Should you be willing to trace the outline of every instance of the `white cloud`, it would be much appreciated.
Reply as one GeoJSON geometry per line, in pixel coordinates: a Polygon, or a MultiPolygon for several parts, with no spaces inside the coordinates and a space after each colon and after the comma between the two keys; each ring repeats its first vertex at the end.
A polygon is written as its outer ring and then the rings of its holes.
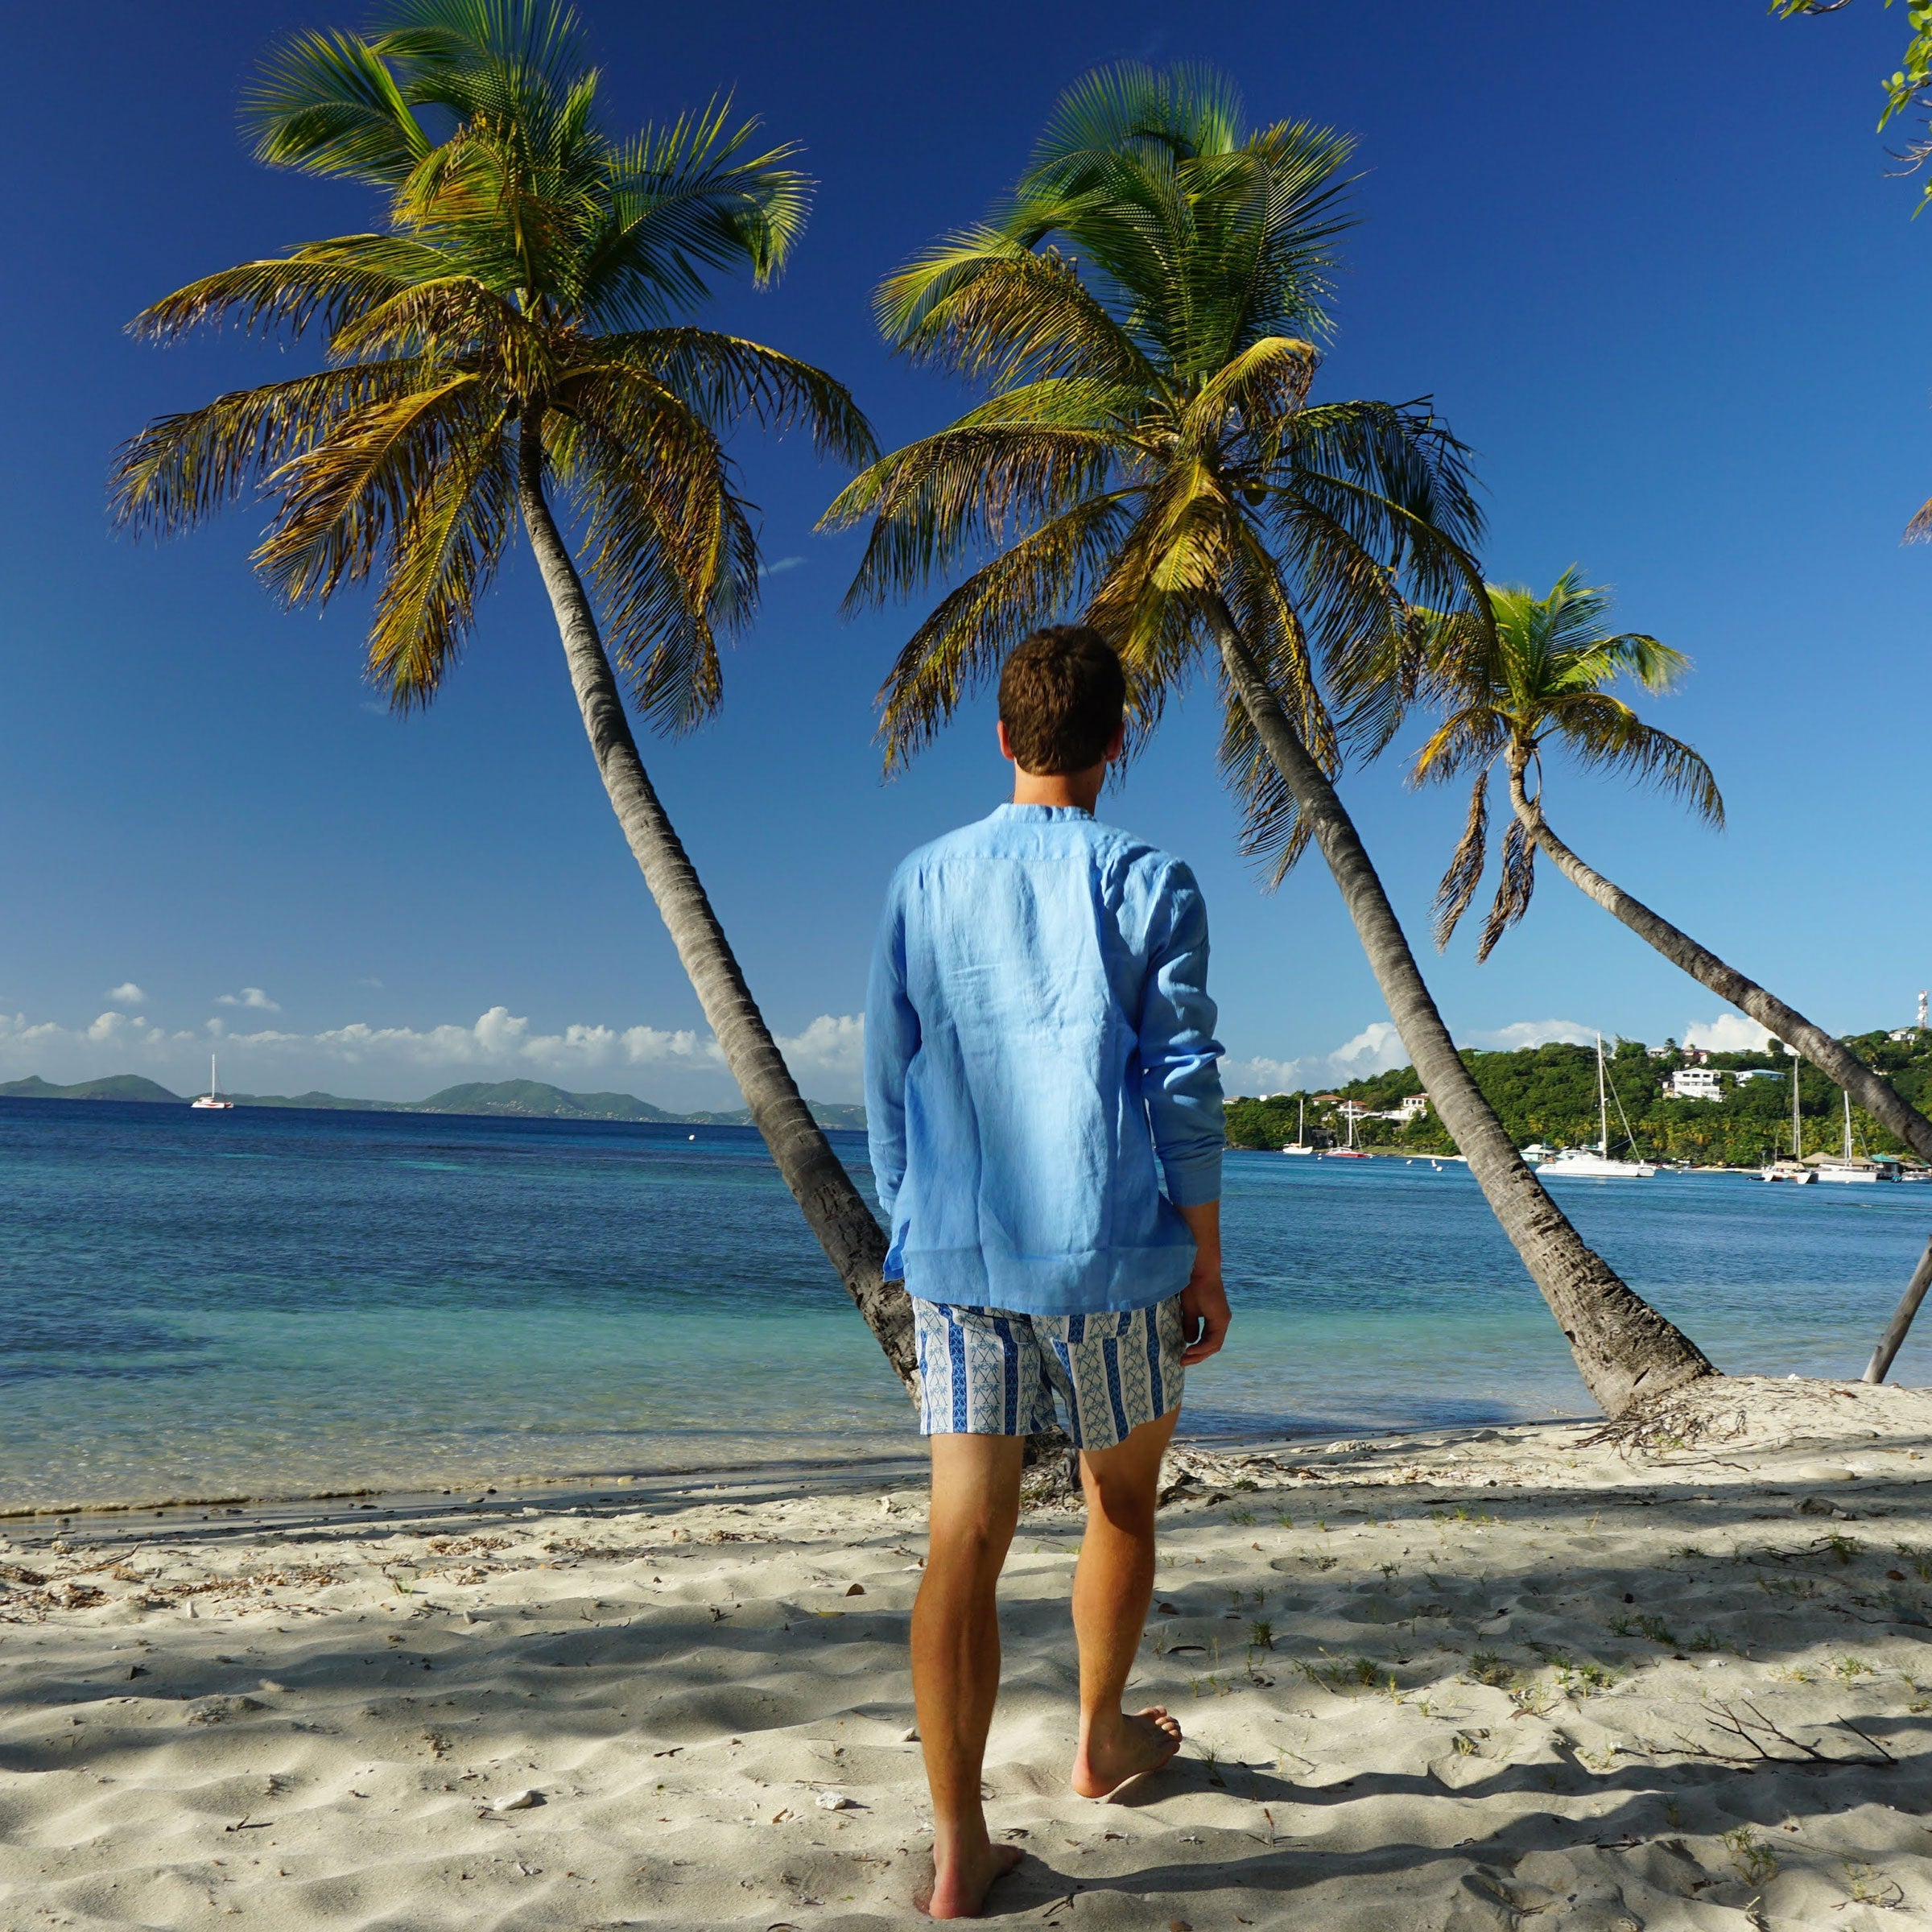
{"type": "MultiPolygon", "coordinates": [[[[35,1072],[60,1083],[138,1068],[180,1088],[202,1076],[200,1055],[218,1040],[231,1082],[247,1092],[295,1091],[311,1086],[374,1097],[419,1098],[437,1086],[471,1078],[536,1077],[574,1087],[625,1084],[658,1103],[679,1108],[736,1104],[718,1042],[705,1030],[577,1023],[546,1031],[498,1003],[468,1024],[382,1027],[360,1021],[312,1033],[267,1025],[241,1031],[235,1019],[213,1016],[199,1031],[169,1031],[114,1007],[76,1026],[0,1013],[0,1077],[35,1072]]],[[[778,1043],[800,1083],[814,1099],[857,1100],[862,1095],[863,1017],[823,1014],[778,1043]]],[[[259,988],[247,988],[221,1002],[237,1012],[280,1010],[259,988]]]]}
{"type": "Polygon", "coordinates": [[[1406,1065],[1410,1059],[1392,1021],[1374,1021],[1332,1052],[1285,1060],[1262,1058],[1226,1060],[1223,1063],[1223,1085],[1229,1094],[1260,1094],[1317,1088],[1360,1079],[1406,1065]]]}
{"type": "Polygon", "coordinates": [[[1469,1036],[1467,1044],[1492,1051],[1512,1051],[1555,1042],[1592,1045],[1596,1036],[1595,1030],[1570,1020],[1550,1019],[1543,1021],[1513,1022],[1498,1029],[1476,1033],[1469,1036]]]}
{"type": "Polygon", "coordinates": [[[1694,1022],[1686,1027],[1681,1037],[1683,1046],[1724,1052],[1766,1052],[1772,1037],[1766,1030],[1740,1013],[1723,1013],[1710,1022],[1694,1022]]]}
{"type": "Polygon", "coordinates": [[[130,980],[109,990],[105,997],[110,1004],[118,1007],[139,1007],[147,1005],[148,997],[138,985],[130,980]]]}
{"type": "Polygon", "coordinates": [[[258,987],[245,986],[238,994],[225,993],[216,997],[215,1004],[270,1012],[280,1012],[282,1009],[279,1003],[271,999],[264,990],[258,987]]]}
{"type": "Polygon", "coordinates": [[[788,555],[768,564],[761,564],[758,568],[758,576],[762,578],[782,574],[803,565],[808,561],[804,555],[788,555]]]}
{"type": "Polygon", "coordinates": [[[777,1042],[795,1078],[812,1098],[857,1100],[863,1094],[864,1020],[861,1015],[832,1016],[819,1015],[797,1035],[778,1037],[777,1042]]]}
{"type": "MultiPolygon", "coordinates": [[[[1230,1094],[1262,1095],[1336,1086],[1410,1064],[1410,1057],[1392,1021],[1375,1021],[1333,1051],[1284,1060],[1265,1057],[1223,1061],[1224,1088],[1230,1094]]],[[[1495,1030],[1472,1034],[1463,1043],[1488,1050],[1509,1051],[1554,1042],[1589,1043],[1596,1038],[1594,1030],[1571,1020],[1550,1019],[1513,1022],[1495,1030]]]]}

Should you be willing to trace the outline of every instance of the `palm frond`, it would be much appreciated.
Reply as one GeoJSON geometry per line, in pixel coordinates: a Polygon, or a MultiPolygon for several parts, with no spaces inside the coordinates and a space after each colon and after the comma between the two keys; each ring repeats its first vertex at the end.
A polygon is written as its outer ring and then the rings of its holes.
{"type": "Polygon", "coordinates": [[[342,237],[299,248],[285,257],[249,262],[199,279],[147,308],[127,324],[131,335],[163,342],[175,340],[194,328],[234,320],[247,332],[269,334],[285,328],[297,336],[317,321],[329,332],[413,284],[449,273],[450,259],[436,248],[405,237],[367,234],[342,237]]]}
{"type": "Polygon", "coordinates": [[[1000,390],[1052,377],[1158,389],[1161,378],[1136,343],[1084,286],[1075,266],[1050,250],[1042,253],[985,226],[947,237],[880,283],[874,308],[886,339],[910,357],[973,378],[990,380],[1000,390]]]}
{"type": "Polygon", "coordinates": [[[656,728],[675,733],[691,729],[714,711],[723,693],[716,637],[748,621],[758,600],[757,547],[749,519],[732,488],[724,451],[710,427],[669,390],[650,388],[627,369],[620,376],[574,389],[573,484],[586,512],[588,571],[603,605],[606,640],[614,659],[630,678],[638,708],[656,728]]]}
{"type": "Polygon", "coordinates": [[[255,157],[268,164],[398,188],[431,150],[429,137],[411,110],[387,64],[378,50],[357,35],[314,31],[295,36],[272,55],[243,98],[243,121],[253,134],[255,157]]]}
{"type": "Polygon", "coordinates": [[[445,373],[436,383],[362,408],[333,427],[328,436],[289,460],[267,480],[281,500],[275,524],[254,555],[258,572],[282,599],[291,605],[327,601],[345,580],[360,580],[374,570],[386,546],[399,544],[418,505],[456,452],[482,434],[480,418],[496,413],[474,374],[445,373]]]}
{"type": "Polygon", "coordinates": [[[223,395],[200,408],[158,418],[118,451],[109,481],[118,522],[139,534],[166,535],[184,532],[245,493],[365,411],[389,405],[435,382],[436,373],[418,360],[400,359],[336,369],[223,395]]]}
{"type": "Polygon", "coordinates": [[[1605,638],[1579,649],[1571,661],[1572,680],[1579,684],[1598,685],[1622,674],[1654,696],[1671,691],[1694,667],[1689,656],[1647,634],[1630,633],[1605,638]]]}
{"type": "Polygon", "coordinates": [[[1529,908],[1534,890],[1534,846],[1520,819],[1513,814],[1509,818],[1502,848],[1500,878],[1496,893],[1485,922],[1476,956],[1479,964],[1484,962],[1508,929],[1521,919],[1529,908]]]}
{"type": "MultiPolygon", "coordinates": [[[[852,464],[873,462],[878,452],[870,426],[846,386],[814,366],[740,336],[687,326],[598,337],[584,367],[595,380],[605,368],[635,369],[679,398],[704,421],[722,432],[747,415],[767,431],[780,432],[802,425],[811,436],[815,450],[852,464]]],[[[568,400],[574,376],[559,389],[568,400]]]]}
{"type": "Polygon", "coordinates": [[[678,309],[694,306],[709,293],[704,271],[745,263],[761,286],[778,275],[803,229],[814,188],[811,177],[790,165],[799,151],[789,143],[750,153],[757,120],[729,126],[732,104],[727,98],[664,126],[650,128],[613,151],[608,167],[608,216],[592,239],[584,264],[582,299],[586,312],[610,328],[640,328],[659,324],[678,309]]]}
{"type": "Polygon", "coordinates": [[[1472,786],[1466,828],[1435,893],[1433,936],[1439,951],[1446,949],[1475,894],[1487,864],[1488,769],[1486,766],[1477,772],[1472,786]]]}
{"type": "Polygon", "coordinates": [[[1423,742],[1412,763],[1409,781],[1414,785],[1447,782],[1477,767],[1487,769],[1507,744],[1511,735],[1507,721],[1491,706],[1477,704],[1462,706],[1449,713],[1423,742]]]}
{"type": "Polygon", "coordinates": [[[338,356],[358,358],[401,353],[448,361],[466,356],[496,357],[514,367],[518,361],[515,337],[527,335],[514,307],[484,283],[469,275],[451,275],[406,287],[341,324],[334,332],[331,348],[338,356]]]}
{"type": "Polygon", "coordinates": [[[994,425],[964,428],[956,426],[872,464],[843,490],[822,517],[820,527],[845,528],[869,515],[873,519],[867,546],[844,602],[848,613],[873,601],[907,594],[931,574],[950,568],[980,547],[999,546],[1015,525],[1059,517],[1071,504],[1105,487],[1115,460],[1114,440],[1098,431],[994,425]]]}
{"type": "Polygon", "coordinates": [[[516,527],[515,474],[500,419],[478,421],[472,434],[451,438],[427,485],[411,498],[407,518],[394,533],[390,559],[383,573],[367,645],[368,674],[399,712],[420,708],[434,699],[474,623],[477,601],[489,588],[516,527]]]}

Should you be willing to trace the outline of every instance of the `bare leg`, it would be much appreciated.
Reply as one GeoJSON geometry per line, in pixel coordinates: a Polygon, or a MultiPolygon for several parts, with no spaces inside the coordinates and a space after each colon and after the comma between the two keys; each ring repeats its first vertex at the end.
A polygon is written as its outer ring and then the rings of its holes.
{"type": "Polygon", "coordinates": [[[993,1881],[1019,1861],[1017,1848],[991,1845],[981,1806],[980,1783],[985,1749],[999,1686],[1001,1658],[996,1588],[1017,1521],[1023,1439],[957,1435],[931,1438],[932,1479],[929,1550],[911,1620],[912,1676],[919,1724],[935,1813],[934,1884],[914,1901],[934,1918],[977,1918],[993,1881]]]}
{"type": "Polygon", "coordinates": [[[1102,1798],[1132,1777],[1158,1768],[1175,1755],[1181,1740],[1180,1726],[1160,1707],[1130,1716],[1123,1713],[1120,1702],[1142,1635],[1155,1572],[1154,1518],[1160,1462],[1178,1420],[1179,1410],[1139,1427],[1114,1448],[1083,1455],[1080,1463],[1089,1515],[1074,1583],[1073,1611],[1080,1657],[1080,1734],[1072,1775],[1074,1789],[1085,1797],[1102,1798]]]}

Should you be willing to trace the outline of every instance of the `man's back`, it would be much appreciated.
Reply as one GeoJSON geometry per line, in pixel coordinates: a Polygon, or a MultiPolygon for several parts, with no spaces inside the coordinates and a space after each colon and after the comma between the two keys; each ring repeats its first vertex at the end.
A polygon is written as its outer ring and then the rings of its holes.
{"type": "Polygon", "coordinates": [[[1208,930],[1199,892],[1184,864],[1073,807],[1011,804],[915,852],[901,865],[890,890],[873,968],[867,1018],[868,1108],[875,1181],[894,1227],[888,1274],[902,1272],[910,1293],[927,1300],[1067,1315],[1143,1307],[1179,1291],[1194,1261],[1194,1239],[1174,1209],[1217,1199],[1223,1135],[1212,1003],[1205,993],[1208,930]]]}

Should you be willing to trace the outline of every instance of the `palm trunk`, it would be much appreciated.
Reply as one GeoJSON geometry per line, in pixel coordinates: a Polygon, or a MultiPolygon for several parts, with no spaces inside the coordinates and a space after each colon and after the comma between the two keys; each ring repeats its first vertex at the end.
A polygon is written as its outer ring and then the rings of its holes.
{"type": "Polygon", "coordinates": [[[849,1294],[902,1381],[911,1389],[915,1372],[910,1302],[901,1285],[881,1278],[888,1240],[803,1100],[749,989],[700,881],[646,773],[587,594],[548,506],[543,486],[539,422],[526,415],[519,440],[518,488],[525,527],[553,608],[588,740],[610,802],[722,1051],[771,1155],[849,1294]]]}
{"type": "Polygon", "coordinates": [[[1756,1021],[1851,1094],[1855,1102],[1925,1159],[1932,1162],[1932,1123],[1845,1046],[1591,868],[1552,831],[1538,802],[1527,797],[1524,782],[1528,756],[1512,748],[1507,762],[1512,807],[1527,834],[1573,883],[1679,968],[1756,1021]]]}
{"type": "Polygon", "coordinates": [[[1695,1345],[1634,1292],[1581,1238],[1524,1161],[1455,1049],[1352,819],[1259,671],[1226,609],[1216,602],[1209,613],[1227,676],[1335,877],[1401,1038],[1439,1113],[1561,1327],[1590,1393],[1610,1415],[1716,1371],[1695,1345]]]}

